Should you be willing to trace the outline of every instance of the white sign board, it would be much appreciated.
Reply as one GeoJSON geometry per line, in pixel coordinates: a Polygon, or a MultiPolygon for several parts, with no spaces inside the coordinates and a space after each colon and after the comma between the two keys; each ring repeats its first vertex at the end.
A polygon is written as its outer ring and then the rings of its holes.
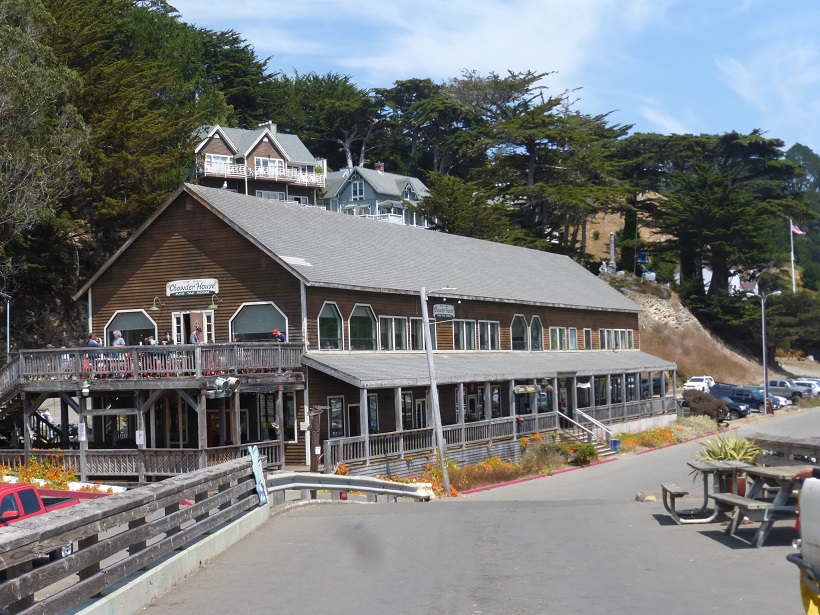
{"type": "Polygon", "coordinates": [[[219,283],[217,279],[207,278],[201,279],[192,279],[171,281],[166,284],[166,296],[170,297],[179,296],[202,295],[207,295],[219,293],[219,283]]]}
{"type": "Polygon", "coordinates": [[[86,426],[85,422],[80,422],[78,425],[78,441],[82,442],[87,441],[86,426]]]}
{"type": "Polygon", "coordinates": [[[135,435],[135,443],[138,445],[144,445],[145,443],[145,431],[143,430],[136,430],[135,435]]]}
{"type": "Polygon", "coordinates": [[[300,422],[300,430],[303,431],[307,431],[309,428],[309,422],[305,421],[301,421],[303,422],[300,422]]]}
{"type": "Polygon", "coordinates": [[[434,304],[433,309],[433,319],[448,318],[454,318],[454,304],[434,304]]]}

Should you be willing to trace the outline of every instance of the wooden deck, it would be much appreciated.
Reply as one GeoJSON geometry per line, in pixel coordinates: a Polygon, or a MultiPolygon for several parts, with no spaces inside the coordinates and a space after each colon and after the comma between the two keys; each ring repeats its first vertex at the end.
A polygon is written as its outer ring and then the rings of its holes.
{"type": "Polygon", "coordinates": [[[12,354],[9,362],[0,372],[0,414],[12,399],[21,393],[80,393],[85,388],[92,391],[114,391],[194,388],[208,384],[220,376],[238,377],[246,391],[272,384],[304,383],[301,361],[303,347],[299,344],[246,342],[242,343],[158,346],[91,347],[38,350],[25,350],[12,354]]]}

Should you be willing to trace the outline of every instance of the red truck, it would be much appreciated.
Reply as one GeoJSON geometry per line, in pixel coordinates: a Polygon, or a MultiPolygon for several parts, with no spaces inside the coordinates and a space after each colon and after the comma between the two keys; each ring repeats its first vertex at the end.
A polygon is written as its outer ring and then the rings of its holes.
{"type": "MultiPolygon", "coordinates": [[[[0,484],[0,527],[59,509],[79,504],[80,500],[76,497],[67,497],[73,493],[68,491],[39,490],[28,484],[0,484]]],[[[71,544],[53,551],[48,555],[52,560],[69,555],[72,551],[71,544]]]]}

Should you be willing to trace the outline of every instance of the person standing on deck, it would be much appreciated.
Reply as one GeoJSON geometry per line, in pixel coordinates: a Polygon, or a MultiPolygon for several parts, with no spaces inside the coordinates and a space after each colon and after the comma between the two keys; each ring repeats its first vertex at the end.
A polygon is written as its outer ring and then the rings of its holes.
{"type": "Polygon", "coordinates": [[[196,326],[195,330],[191,334],[189,340],[189,344],[200,344],[200,337],[202,330],[200,326],[196,326]]]}

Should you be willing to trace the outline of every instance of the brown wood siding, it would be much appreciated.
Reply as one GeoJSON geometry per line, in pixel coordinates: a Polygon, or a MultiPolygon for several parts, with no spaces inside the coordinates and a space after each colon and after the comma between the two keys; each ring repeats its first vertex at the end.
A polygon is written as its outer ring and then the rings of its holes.
{"type": "Polygon", "coordinates": [[[217,136],[213,136],[208,141],[200,151],[200,155],[204,157],[204,153],[233,156],[234,152],[230,149],[222,139],[217,136]]]}
{"type": "Polygon", "coordinates": [[[255,157],[278,159],[284,159],[283,155],[277,150],[267,137],[264,137],[248,155],[248,159],[253,166],[255,157]]]}
{"type": "MultiPolygon", "coordinates": [[[[534,315],[539,317],[543,328],[543,343],[545,349],[549,349],[549,326],[577,327],[579,335],[579,343],[583,343],[583,328],[591,328],[593,332],[593,349],[599,349],[598,332],[599,328],[633,329],[635,342],[638,348],[638,313],[605,312],[597,310],[541,307],[489,302],[469,301],[464,300],[460,303],[453,302],[456,319],[496,321],[500,323],[500,350],[511,350],[510,326],[515,315],[522,314],[530,325],[534,315]]],[[[421,317],[420,300],[418,296],[407,295],[366,293],[342,289],[308,288],[307,294],[308,339],[312,349],[318,348],[318,315],[325,301],[335,302],[342,315],[345,340],[345,348],[349,347],[348,319],[353,308],[358,303],[372,306],[377,319],[381,316],[421,317]]],[[[437,324],[437,350],[453,350],[453,326],[450,320],[440,320],[437,324]]],[[[429,300],[427,304],[431,306],[437,301],[429,300]]]]}
{"type": "Polygon", "coordinates": [[[288,319],[288,342],[302,342],[299,281],[248,241],[187,195],[183,193],[128,249],[92,286],[93,325],[99,333],[118,309],[149,309],[155,296],[159,296],[166,305],[160,312],[145,312],[156,322],[160,332],[171,327],[173,311],[204,311],[211,300],[210,295],[165,297],[166,283],[173,280],[200,278],[216,278],[219,282],[221,302],[214,316],[216,342],[229,342],[229,320],[243,302],[273,301],[288,319]]]}

